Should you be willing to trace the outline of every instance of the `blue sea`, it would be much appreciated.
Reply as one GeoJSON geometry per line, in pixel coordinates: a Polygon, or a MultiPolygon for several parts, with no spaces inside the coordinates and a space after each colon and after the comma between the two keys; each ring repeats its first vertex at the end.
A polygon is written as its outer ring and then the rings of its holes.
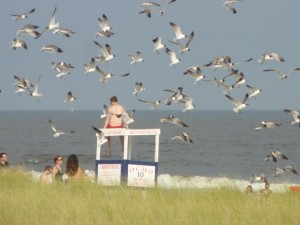
{"type": "MultiPolygon", "coordinates": [[[[141,111],[137,110],[134,116],[135,122],[129,127],[138,129],[155,128],[161,129],[159,152],[158,185],[170,188],[192,188],[215,187],[232,184],[242,189],[249,184],[252,175],[262,173],[266,175],[274,191],[284,191],[291,185],[300,184],[300,176],[287,172],[277,177],[272,176],[276,167],[282,168],[286,165],[290,165],[300,172],[300,157],[299,153],[300,141],[300,129],[296,126],[291,125],[292,117],[283,111],[247,111],[237,114],[232,111],[193,111],[189,112],[158,110],[141,111]],[[177,116],[190,127],[185,128],[170,124],[161,124],[160,119],[169,115],[177,116]],[[285,154],[289,159],[284,161],[279,159],[277,163],[264,161],[264,158],[274,150],[278,150],[285,154]],[[255,127],[263,120],[269,120],[283,124],[277,128],[256,131],[255,127]],[[194,143],[192,144],[170,139],[174,136],[179,134],[183,131],[189,134],[194,143]]],[[[95,133],[91,126],[102,128],[103,124],[99,111],[0,111],[0,150],[8,153],[9,162],[11,166],[21,166],[30,171],[41,172],[46,165],[53,165],[53,158],[57,155],[62,155],[66,159],[68,155],[73,153],[78,155],[81,166],[90,171],[95,171],[96,141],[95,133]],[[55,138],[48,122],[49,118],[59,128],[64,130],[67,134],[55,138]]],[[[133,148],[132,159],[143,161],[154,161],[154,136],[140,136],[133,138],[133,148]]],[[[112,137],[113,152],[112,159],[121,159],[120,143],[117,137],[112,137]]],[[[263,183],[255,183],[253,187],[258,189],[263,187],[263,183]]],[[[102,151],[103,156],[106,151],[102,151]]]]}

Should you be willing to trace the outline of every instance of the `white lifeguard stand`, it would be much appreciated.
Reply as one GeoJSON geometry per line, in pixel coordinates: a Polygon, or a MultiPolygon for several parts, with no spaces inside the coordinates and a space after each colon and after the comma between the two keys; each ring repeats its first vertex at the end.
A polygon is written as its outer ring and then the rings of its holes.
{"type": "Polygon", "coordinates": [[[124,146],[123,159],[116,160],[112,159],[101,159],[101,148],[102,142],[100,139],[98,134],[96,133],[97,144],[96,149],[96,181],[101,184],[107,186],[113,186],[120,185],[124,182],[127,186],[142,187],[153,187],[156,185],[158,172],[159,150],[159,141],[160,129],[135,129],[117,128],[115,129],[100,129],[104,134],[105,137],[110,136],[124,136],[124,146]],[[153,162],[145,161],[138,161],[132,160],[132,136],[147,136],[151,135],[155,137],[154,158],[153,162]]]}

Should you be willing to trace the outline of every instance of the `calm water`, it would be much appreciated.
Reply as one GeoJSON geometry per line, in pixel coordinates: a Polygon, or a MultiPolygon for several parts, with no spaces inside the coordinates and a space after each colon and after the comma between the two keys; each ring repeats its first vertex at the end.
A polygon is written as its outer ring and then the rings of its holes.
{"type": "MultiPolygon", "coordinates": [[[[286,165],[291,165],[300,172],[300,167],[299,163],[300,129],[290,124],[292,117],[282,111],[245,111],[240,114],[236,114],[232,111],[194,111],[186,114],[180,111],[137,111],[135,115],[135,122],[130,128],[161,128],[160,143],[159,174],[174,177],[180,176],[185,178],[189,177],[228,178],[249,181],[253,174],[263,173],[269,177],[271,183],[300,183],[299,175],[286,173],[275,179],[272,174],[277,166],[281,168],[286,165]],[[172,124],[161,124],[159,119],[170,114],[177,116],[190,126],[186,128],[182,128],[172,124]],[[276,163],[264,161],[264,156],[275,150],[280,150],[290,158],[286,161],[280,160],[276,163]],[[267,129],[257,132],[254,128],[263,120],[269,120],[282,123],[281,127],[274,129],[267,129]],[[195,144],[189,144],[178,141],[173,141],[169,139],[183,131],[188,132],[195,144]]],[[[31,112],[25,111],[6,111],[0,113],[0,151],[7,151],[11,165],[23,165],[30,170],[41,171],[48,164],[52,165],[54,157],[58,154],[65,156],[74,153],[78,155],[80,162],[85,169],[94,170],[95,166],[96,138],[92,126],[103,127],[103,122],[99,117],[99,111],[64,111],[35,111],[31,112]],[[48,123],[49,119],[68,134],[54,138],[48,123]]],[[[133,138],[133,159],[140,160],[153,161],[154,155],[154,136],[144,136],[133,138]]],[[[113,138],[113,158],[120,158],[120,144],[118,138],[113,138]]]]}

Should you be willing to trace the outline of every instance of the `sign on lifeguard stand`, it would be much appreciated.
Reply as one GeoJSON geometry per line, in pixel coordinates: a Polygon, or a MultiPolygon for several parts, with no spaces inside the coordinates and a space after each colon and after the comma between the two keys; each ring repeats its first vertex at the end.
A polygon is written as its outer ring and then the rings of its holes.
{"type": "Polygon", "coordinates": [[[96,181],[101,184],[107,186],[112,186],[121,185],[121,183],[125,183],[127,186],[142,187],[153,187],[156,185],[158,172],[159,148],[159,141],[160,129],[132,129],[118,128],[114,129],[99,129],[104,133],[105,137],[110,136],[124,136],[124,146],[123,159],[116,160],[110,159],[101,160],[101,149],[102,143],[97,132],[96,136],[97,140],[96,155],[96,181]],[[154,159],[152,162],[146,161],[138,161],[132,160],[132,140],[133,136],[147,136],[155,136],[154,159]]]}

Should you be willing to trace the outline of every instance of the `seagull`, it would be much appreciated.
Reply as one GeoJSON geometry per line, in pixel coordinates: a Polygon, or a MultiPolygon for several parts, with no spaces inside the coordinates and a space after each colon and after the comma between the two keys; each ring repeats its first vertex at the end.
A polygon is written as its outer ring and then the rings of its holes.
{"type": "Polygon", "coordinates": [[[89,64],[84,64],[85,72],[86,75],[88,75],[88,73],[91,73],[96,71],[96,66],[95,59],[92,57],[90,60],[89,64]]]}
{"type": "Polygon", "coordinates": [[[41,50],[40,50],[41,52],[56,53],[62,53],[63,51],[61,48],[55,45],[50,44],[50,45],[43,46],[41,50]]]}
{"type": "Polygon", "coordinates": [[[289,114],[293,117],[294,121],[291,122],[292,125],[297,125],[300,129],[300,113],[298,111],[289,109],[284,109],[284,113],[285,112],[289,114]]]}
{"type": "Polygon", "coordinates": [[[60,34],[66,37],[70,38],[71,36],[72,35],[77,33],[69,29],[60,27],[58,27],[54,29],[53,34],[60,34]]]}
{"type": "Polygon", "coordinates": [[[33,9],[32,9],[29,11],[25,13],[19,14],[11,14],[12,17],[14,21],[21,20],[28,18],[30,15],[34,13],[35,9],[34,7],[33,9]]]}
{"type": "Polygon", "coordinates": [[[112,114],[108,112],[110,111],[109,110],[106,104],[105,105],[104,103],[103,107],[102,111],[103,109],[103,114],[99,116],[101,117],[99,118],[103,118],[102,119],[106,117],[106,116],[112,114]]]}
{"type": "Polygon", "coordinates": [[[266,61],[274,60],[280,62],[284,62],[285,60],[276,53],[263,53],[258,60],[259,63],[262,64],[266,61]]]}
{"type": "Polygon", "coordinates": [[[165,10],[168,5],[176,1],[177,0],[167,0],[165,3],[163,8],[159,11],[159,15],[163,16],[165,14],[165,10]]]}
{"type": "Polygon", "coordinates": [[[133,95],[136,95],[137,97],[137,93],[144,91],[145,91],[145,87],[144,89],[143,84],[142,82],[135,82],[133,95]]]}
{"type": "Polygon", "coordinates": [[[53,137],[59,137],[61,135],[65,134],[65,132],[61,130],[56,128],[56,127],[49,118],[48,122],[49,120],[49,124],[51,128],[54,132],[53,137]]]}
{"type": "Polygon", "coordinates": [[[172,115],[169,115],[165,117],[160,119],[160,122],[163,123],[169,123],[177,125],[183,127],[187,127],[189,126],[178,118],[172,115]]]}
{"type": "Polygon", "coordinates": [[[190,97],[185,97],[185,100],[181,100],[181,102],[185,103],[185,108],[181,111],[184,112],[185,112],[193,110],[195,107],[195,105],[193,103],[193,99],[190,97]]]}
{"type": "Polygon", "coordinates": [[[52,68],[58,71],[60,73],[56,75],[59,79],[59,77],[61,78],[65,75],[70,74],[70,71],[68,70],[75,68],[74,66],[73,66],[69,63],[62,62],[56,63],[52,62],[52,68]]]}
{"type": "Polygon", "coordinates": [[[235,8],[233,7],[234,3],[242,1],[240,0],[226,0],[223,5],[224,7],[234,14],[238,13],[237,12],[235,8]]]}
{"type": "Polygon", "coordinates": [[[265,157],[264,161],[270,161],[277,162],[277,158],[278,159],[288,160],[288,157],[279,151],[277,150],[275,151],[274,151],[269,154],[265,157]]]}
{"type": "Polygon", "coordinates": [[[261,174],[257,175],[253,174],[255,175],[252,175],[250,183],[251,182],[252,183],[257,181],[261,181],[267,183],[268,183],[267,178],[262,172],[261,174]]]}
{"type": "Polygon", "coordinates": [[[283,124],[279,123],[276,123],[272,121],[261,121],[260,125],[254,129],[257,131],[264,129],[272,128],[276,128],[281,126],[283,124]]]}
{"type": "Polygon", "coordinates": [[[39,92],[38,87],[39,89],[39,82],[42,76],[39,76],[37,82],[35,83],[33,91],[29,90],[30,94],[29,95],[33,97],[41,98],[43,94],[39,92]]]}
{"type": "Polygon", "coordinates": [[[240,113],[242,109],[243,109],[248,105],[250,104],[246,103],[248,99],[249,95],[248,92],[244,97],[243,101],[242,102],[226,94],[225,95],[236,107],[237,108],[233,108],[233,111],[237,113],[240,113]]]}
{"type": "Polygon", "coordinates": [[[179,60],[181,59],[177,58],[176,53],[168,48],[165,49],[167,50],[165,50],[168,55],[169,55],[171,62],[169,65],[170,66],[174,66],[175,68],[175,65],[181,61],[179,60]]]}
{"type": "Polygon", "coordinates": [[[175,34],[175,38],[172,40],[175,42],[188,36],[184,34],[181,29],[178,25],[172,22],[171,22],[169,23],[172,29],[174,30],[175,34]]]}
{"type": "Polygon", "coordinates": [[[159,54],[159,50],[163,49],[164,47],[165,49],[165,44],[162,43],[162,39],[161,37],[157,37],[153,39],[152,42],[154,43],[154,47],[153,51],[154,51],[158,52],[156,53],[159,54]]]}
{"type": "Polygon", "coordinates": [[[93,129],[96,133],[97,138],[99,138],[99,141],[100,145],[101,145],[107,142],[108,141],[105,137],[104,131],[103,133],[100,129],[99,129],[93,126],[92,127],[93,129]]]}
{"type": "Polygon", "coordinates": [[[133,110],[130,111],[130,113],[126,113],[128,112],[122,114],[122,116],[121,116],[124,123],[126,127],[130,124],[134,122],[133,115],[135,112],[134,108],[133,110]]]}
{"type": "Polygon", "coordinates": [[[130,75],[130,73],[128,73],[120,75],[116,75],[111,73],[107,73],[103,71],[100,69],[98,68],[100,67],[96,66],[96,72],[97,72],[101,75],[100,82],[105,83],[111,78],[114,77],[118,76],[120,77],[124,77],[130,75]]]}
{"type": "Polygon", "coordinates": [[[100,50],[102,54],[103,55],[94,57],[96,60],[100,60],[100,61],[105,63],[111,60],[116,56],[112,53],[111,48],[109,44],[106,44],[104,48],[102,45],[101,45],[96,41],[94,41],[95,45],[100,48],[100,50]]]}
{"type": "Polygon", "coordinates": [[[171,96],[165,100],[165,104],[167,105],[171,105],[172,102],[176,102],[177,103],[186,97],[187,97],[183,92],[184,88],[182,87],[178,87],[178,91],[168,89],[164,89],[164,91],[171,92],[173,93],[172,96],[171,96]]]}
{"type": "Polygon", "coordinates": [[[102,30],[99,31],[98,30],[95,36],[97,36],[95,37],[102,36],[108,38],[112,36],[113,35],[115,34],[109,30],[104,31],[102,30]]]}
{"type": "Polygon", "coordinates": [[[58,28],[59,28],[59,24],[56,20],[56,13],[57,7],[55,7],[51,17],[50,16],[50,20],[48,26],[46,26],[46,27],[41,34],[42,34],[48,30],[54,30],[58,28]]]}
{"type": "Polygon", "coordinates": [[[13,50],[16,50],[14,49],[21,47],[19,48],[28,49],[27,46],[27,45],[24,40],[18,38],[14,38],[13,41],[10,42],[10,45],[13,50]]]}
{"type": "Polygon", "coordinates": [[[194,37],[194,32],[191,32],[191,33],[187,42],[185,45],[181,45],[179,41],[178,40],[176,41],[169,41],[179,47],[180,51],[179,50],[180,54],[183,54],[185,52],[190,51],[190,44],[194,37]]]}
{"type": "Polygon", "coordinates": [[[253,60],[253,58],[250,58],[246,60],[242,61],[232,62],[231,57],[227,55],[223,56],[218,56],[214,58],[213,59],[212,61],[202,66],[209,67],[210,67],[216,70],[217,69],[222,68],[229,69],[233,67],[235,65],[246,62],[249,62],[253,60]]]}
{"type": "Polygon", "coordinates": [[[15,82],[13,86],[15,86],[19,89],[16,90],[16,94],[17,92],[20,96],[20,93],[26,91],[30,91],[30,87],[31,88],[35,86],[27,79],[21,78],[15,75],[14,78],[16,82],[15,82]]]}
{"type": "Polygon", "coordinates": [[[284,80],[282,79],[287,79],[289,74],[294,71],[299,71],[300,69],[300,68],[294,68],[290,69],[287,73],[284,73],[278,69],[266,69],[262,71],[264,72],[268,72],[272,71],[270,72],[275,72],[279,74],[279,79],[284,80]]]}
{"type": "Polygon", "coordinates": [[[150,108],[156,110],[158,109],[161,103],[161,101],[159,100],[153,101],[149,101],[140,99],[136,99],[139,101],[145,103],[150,104],[150,108]]]}
{"type": "Polygon", "coordinates": [[[193,84],[199,83],[202,79],[206,78],[206,76],[202,74],[201,70],[202,69],[198,66],[197,65],[195,69],[191,68],[189,68],[184,72],[182,73],[185,75],[189,75],[196,80],[194,82],[193,84]]]}
{"type": "Polygon", "coordinates": [[[219,88],[221,85],[224,89],[223,94],[225,94],[229,95],[231,90],[234,89],[231,87],[233,86],[225,83],[225,79],[224,78],[220,79],[213,78],[215,79],[211,80],[206,80],[204,81],[215,82],[219,88]]]}
{"type": "Polygon", "coordinates": [[[179,135],[175,136],[170,139],[172,140],[177,140],[175,139],[180,140],[190,143],[193,143],[193,141],[186,132],[183,132],[179,135]]]}
{"type": "Polygon", "coordinates": [[[101,30],[102,31],[106,32],[111,30],[112,29],[109,25],[109,23],[108,19],[104,13],[102,16],[102,18],[98,18],[99,25],[101,30]]]}
{"type": "Polygon", "coordinates": [[[37,38],[42,34],[35,30],[39,27],[35,25],[27,24],[29,25],[26,25],[19,29],[16,34],[18,36],[22,34],[24,35],[28,35],[33,37],[36,38],[37,38]]]}
{"type": "Polygon", "coordinates": [[[161,5],[157,3],[152,1],[148,1],[150,2],[145,2],[140,5],[140,6],[142,9],[143,10],[138,13],[140,14],[144,14],[144,12],[147,16],[147,17],[151,18],[151,11],[157,11],[152,7],[158,7],[161,5]]]}
{"type": "Polygon", "coordinates": [[[247,84],[246,83],[246,87],[249,88],[249,98],[252,97],[256,98],[256,94],[257,95],[263,90],[249,85],[247,84]]]}
{"type": "Polygon", "coordinates": [[[292,166],[288,165],[287,165],[282,168],[277,167],[274,171],[274,172],[273,176],[276,177],[277,177],[285,172],[292,172],[292,173],[297,175],[298,173],[292,166]]]}
{"type": "Polygon", "coordinates": [[[72,102],[76,100],[76,96],[75,98],[70,90],[67,94],[66,99],[61,103],[64,104],[70,102],[72,102]]]}
{"type": "Polygon", "coordinates": [[[134,65],[139,62],[143,62],[144,61],[142,57],[142,53],[138,51],[136,53],[132,55],[127,55],[130,56],[132,58],[132,62],[131,60],[130,64],[134,64],[134,65]]]}

